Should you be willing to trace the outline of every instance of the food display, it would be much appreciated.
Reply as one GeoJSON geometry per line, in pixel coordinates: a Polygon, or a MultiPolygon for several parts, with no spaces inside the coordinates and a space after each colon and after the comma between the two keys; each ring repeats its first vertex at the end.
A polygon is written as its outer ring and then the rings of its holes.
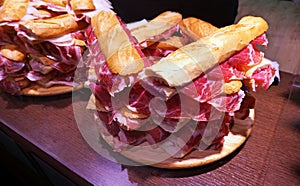
{"type": "Polygon", "coordinates": [[[132,24],[125,23],[112,9],[108,0],[63,1],[33,0],[5,0],[0,5],[0,88],[9,94],[16,95],[44,96],[61,94],[86,86],[92,93],[87,107],[94,114],[100,135],[114,151],[140,163],[167,168],[180,168],[193,167],[214,161],[227,155],[240,146],[250,134],[254,119],[255,99],[251,92],[261,89],[266,90],[279,81],[279,64],[266,58],[263,52],[268,43],[267,37],[268,23],[261,17],[245,16],[235,24],[220,28],[194,17],[185,18],[178,12],[166,11],[151,20],[145,20],[132,24]]]}
{"type": "Polygon", "coordinates": [[[81,79],[77,81],[73,79],[75,70],[80,70],[81,67],[84,72],[84,65],[80,62],[86,50],[86,46],[84,33],[90,22],[90,18],[97,12],[101,10],[111,10],[110,3],[105,0],[85,0],[81,1],[73,0],[68,1],[36,0],[4,0],[0,6],[0,88],[6,92],[15,95],[32,95],[37,96],[50,95],[54,95],[72,91],[74,89],[82,87],[81,79]]]}
{"type": "Polygon", "coordinates": [[[250,92],[260,89],[267,90],[272,84],[276,84],[279,80],[279,67],[277,63],[265,58],[262,50],[269,44],[266,35],[268,24],[262,17],[245,16],[235,24],[220,28],[215,27],[209,23],[193,17],[183,18],[180,13],[168,11],[163,13],[141,25],[133,27],[124,23],[120,17],[113,12],[101,11],[92,17],[91,25],[87,29],[87,44],[90,52],[88,60],[89,70],[89,84],[92,94],[88,108],[94,111],[99,128],[99,132],[105,141],[117,152],[135,161],[160,167],[174,168],[193,167],[193,162],[197,162],[197,155],[190,157],[195,151],[204,154],[212,151],[216,153],[221,152],[224,147],[226,137],[230,136],[233,128],[246,121],[248,132],[243,136],[247,138],[252,127],[254,118],[255,99],[250,92]]]}

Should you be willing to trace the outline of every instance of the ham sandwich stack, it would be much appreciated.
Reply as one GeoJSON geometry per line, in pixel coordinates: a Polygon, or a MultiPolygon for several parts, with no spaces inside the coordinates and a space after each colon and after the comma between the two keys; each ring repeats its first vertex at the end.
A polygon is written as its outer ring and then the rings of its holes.
{"type": "Polygon", "coordinates": [[[97,12],[101,10],[111,10],[109,2],[105,0],[84,0],[80,1],[76,0],[4,0],[0,5],[0,87],[7,92],[16,95],[34,95],[40,92],[35,92],[38,87],[47,89],[54,86],[61,86],[62,89],[78,86],[81,83],[73,81],[74,73],[77,68],[84,68],[79,63],[86,49],[84,32],[90,22],[90,18],[97,12]]]}
{"type": "Polygon", "coordinates": [[[168,11],[161,14],[141,26],[130,28],[113,12],[101,11],[94,16],[86,33],[88,46],[90,51],[88,63],[89,67],[89,87],[92,92],[89,109],[95,110],[95,116],[99,123],[99,131],[101,135],[115,151],[120,152],[138,146],[148,144],[153,150],[159,145],[173,158],[183,158],[192,151],[196,150],[221,149],[224,142],[224,136],[228,135],[230,129],[235,123],[235,119],[246,119],[255,105],[255,99],[250,92],[259,89],[267,90],[271,85],[279,81],[278,64],[265,58],[259,47],[265,48],[268,43],[266,36],[268,25],[266,21],[259,17],[247,16],[243,18],[236,24],[221,28],[217,28],[206,22],[192,17],[183,19],[180,13],[168,11]]]}
{"type": "Polygon", "coordinates": [[[260,17],[247,16],[242,18],[238,23],[221,28],[217,28],[208,23],[193,17],[183,19],[180,13],[170,11],[164,12],[143,25],[132,28],[125,24],[119,16],[112,12],[101,11],[92,17],[91,23],[86,33],[88,46],[90,53],[88,62],[89,68],[89,87],[93,93],[90,100],[93,106],[87,107],[94,111],[100,127],[99,131],[101,135],[116,152],[122,152],[130,148],[147,144],[154,150],[159,144],[173,158],[183,158],[191,152],[196,150],[221,149],[224,142],[224,137],[228,134],[236,119],[242,120],[248,117],[255,105],[255,99],[250,92],[259,89],[267,90],[271,85],[279,81],[278,64],[265,58],[263,52],[258,48],[265,48],[268,43],[266,32],[268,28],[267,22],[260,17]]]}

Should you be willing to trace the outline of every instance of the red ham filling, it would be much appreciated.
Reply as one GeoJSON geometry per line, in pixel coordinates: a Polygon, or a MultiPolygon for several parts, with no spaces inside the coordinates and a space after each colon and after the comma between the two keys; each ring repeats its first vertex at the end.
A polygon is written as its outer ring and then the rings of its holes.
{"type": "MultiPolygon", "coordinates": [[[[261,45],[266,46],[268,42],[265,33],[258,37],[242,50],[213,69],[195,79],[188,85],[181,87],[169,87],[160,81],[151,79],[139,81],[135,75],[127,76],[121,76],[111,73],[105,62],[105,58],[101,52],[93,32],[91,29],[87,29],[87,39],[91,53],[92,58],[89,62],[95,67],[98,80],[90,85],[91,89],[96,98],[106,111],[98,111],[98,115],[102,121],[108,135],[114,136],[115,150],[121,150],[129,145],[139,145],[145,142],[152,144],[162,142],[170,136],[174,134],[180,137],[190,130],[194,129],[187,142],[180,151],[175,154],[174,157],[182,157],[187,153],[194,149],[202,150],[209,149],[217,149],[221,148],[224,142],[224,136],[228,135],[230,126],[233,122],[233,115],[240,119],[244,119],[248,117],[249,113],[249,109],[254,108],[255,99],[246,91],[240,90],[239,92],[229,95],[222,94],[222,90],[224,83],[234,80],[246,81],[245,72],[254,66],[260,63],[263,57],[263,53],[257,49],[257,45],[261,45]],[[144,119],[128,118],[122,115],[121,109],[125,107],[132,113],[144,115],[144,119]]],[[[266,88],[274,78],[276,68],[270,68],[268,69],[261,69],[253,74],[251,79],[254,79],[258,87],[266,88]]],[[[151,51],[144,49],[143,51],[146,57],[159,57],[167,55],[166,51],[151,51]]],[[[136,41],[125,27],[124,29],[130,37],[134,46],[137,47],[136,41]]],[[[151,61],[146,59],[144,67],[151,65],[151,61]]]]}
{"type": "MultiPolygon", "coordinates": [[[[27,56],[22,62],[14,62],[0,55],[0,88],[9,93],[17,95],[22,94],[21,90],[23,87],[18,83],[19,79],[30,81],[30,83],[38,84],[44,87],[48,87],[54,85],[61,85],[76,86],[80,83],[86,81],[86,77],[77,76],[74,80],[75,70],[86,70],[84,64],[80,63],[82,59],[84,51],[86,50],[86,46],[74,46],[76,39],[84,41],[86,40],[85,33],[85,28],[67,34],[62,37],[47,39],[41,39],[29,34],[22,29],[18,22],[0,22],[0,46],[10,45],[14,45],[27,56]],[[30,56],[39,54],[55,62],[52,64],[43,64],[38,60],[34,59],[30,56]]],[[[30,1],[27,13],[20,21],[24,21],[44,18],[69,13],[75,16],[77,21],[86,25],[89,23],[89,15],[87,15],[93,11],[77,12],[73,11],[71,6],[68,4],[64,7],[41,1],[30,1]],[[45,14],[39,13],[38,9],[48,10],[49,14],[45,14]]],[[[96,6],[98,11],[104,8],[101,4],[96,6]]]]}

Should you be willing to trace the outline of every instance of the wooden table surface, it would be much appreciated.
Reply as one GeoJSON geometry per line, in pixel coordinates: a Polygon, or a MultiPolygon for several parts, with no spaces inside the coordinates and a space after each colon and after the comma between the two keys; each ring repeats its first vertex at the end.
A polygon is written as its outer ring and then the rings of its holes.
{"type": "Polygon", "coordinates": [[[82,128],[93,129],[95,125],[91,116],[85,109],[90,91],[84,89],[68,94],[50,97],[19,97],[0,92],[0,129],[11,137],[26,150],[50,165],[73,182],[80,185],[90,184],[95,185],[220,185],[300,185],[300,89],[290,87],[291,83],[295,80],[295,76],[281,72],[281,81],[279,85],[266,91],[259,91],[254,94],[256,98],[256,118],[252,132],[245,144],[231,155],[212,164],[190,169],[174,170],[163,169],[146,166],[134,166],[124,165],[108,160],[97,153],[93,147],[94,144],[89,145],[85,139],[85,135],[82,128]]]}

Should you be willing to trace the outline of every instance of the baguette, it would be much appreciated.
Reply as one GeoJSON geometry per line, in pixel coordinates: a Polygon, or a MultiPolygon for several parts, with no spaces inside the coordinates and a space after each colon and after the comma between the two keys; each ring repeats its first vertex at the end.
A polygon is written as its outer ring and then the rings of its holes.
{"type": "Polygon", "coordinates": [[[3,22],[20,21],[27,12],[27,9],[29,4],[29,0],[4,0],[3,5],[0,10],[0,23],[3,22]]]}
{"type": "Polygon", "coordinates": [[[239,80],[235,80],[225,83],[224,84],[224,91],[223,89],[224,94],[230,95],[231,94],[237,93],[241,88],[242,86],[242,82],[239,80]]]}
{"type": "Polygon", "coordinates": [[[23,62],[24,58],[25,60],[26,55],[21,51],[20,51],[16,45],[4,45],[0,47],[0,54],[5,57],[11,60],[18,62],[23,62]]]}
{"type": "Polygon", "coordinates": [[[212,33],[217,30],[218,30],[218,28],[209,23],[194,17],[189,17],[184,19],[178,24],[182,33],[186,35],[194,41],[195,41],[212,33]]]}
{"type": "Polygon", "coordinates": [[[71,6],[74,11],[85,11],[90,10],[88,11],[94,10],[96,9],[95,4],[94,6],[93,0],[70,0],[70,2],[71,6]]]}
{"type": "MultiPolygon", "coordinates": [[[[189,17],[184,19],[179,23],[181,33],[189,37],[192,41],[196,41],[199,39],[209,35],[218,30],[220,28],[218,28],[207,22],[197,18],[193,17],[189,17]]],[[[242,86],[242,82],[239,80],[233,80],[229,82],[224,82],[224,84],[222,90],[223,90],[222,94],[233,94],[238,92],[242,86]]]]}
{"type": "Polygon", "coordinates": [[[53,38],[59,37],[74,31],[79,30],[80,26],[73,16],[70,14],[63,14],[58,16],[57,16],[46,19],[41,19],[25,21],[20,23],[20,28],[36,36],[36,37],[44,39],[53,38]]]}
{"type": "Polygon", "coordinates": [[[132,35],[136,38],[139,43],[141,43],[146,40],[150,39],[163,33],[176,26],[182,19],[182,15],[180,13],[169,11],[167,11],[160,14],[156,17],[148,22],[148,23],[141,26],[135,28],[131,30],[132,35]]]}
{"type": "Polygon", "coordinates": [[[236,24],[224,27],[219,29],[213,33],[181,48],[175,51],[159,61],[158,63],[144,69],[139,75],[140,78],[154,77],[162,79],[168,85],[172,87],[178,86],[182,86],[190,82],[201,74],[211,69],[219,63],[223,62],[231,56],[245,47],[253,40],[260,35],[266,32],[268,25],[266,21],[259,17],[247,16],[244,17],[236,24]]]}
{"type": "Polygon", "coordinates": [[[53,4],[59,6],[65,7],[67,5],[68,1],[69,0],[43,0],[44,2],[53,4]]]}
{"type": "Polygon", "coordinates": [[[138,48],[133,45],[132,40],[128,34],[124,29],[115,13],[107,11],[100,11],[96,15],[92,17],[91,23],[95,34],[97,38],[102,52],[106,58],[108,66],[111,72],[122,75],[128,75],[139,72],[143,69],[144,65],[143,59],[140,55],[142,51],[138,51],[138,48]]]}
{"type": "MultiPolygon", "coordinates": [[[[179,48],[183,47],[185,45],[184,40],[182,37],[176,36],[172,36],[172,37],[166,40],[165,40],[158,42],[156,46],[155,47],[160,49],[167,50],[177,50],[179,48]]],[[[150,47],[151,49],[151,46],[150,47]]]]}

